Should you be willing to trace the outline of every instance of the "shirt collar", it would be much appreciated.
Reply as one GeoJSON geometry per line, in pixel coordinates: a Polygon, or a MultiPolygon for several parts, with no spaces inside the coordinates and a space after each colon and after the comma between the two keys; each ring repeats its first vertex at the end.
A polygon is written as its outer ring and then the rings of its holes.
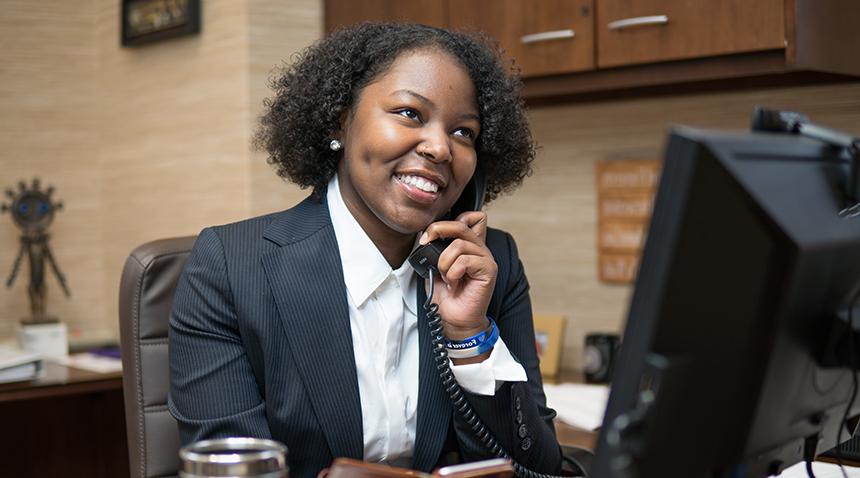
{"type": "MultiPolygon", "coordinates": [[[[347,208],[340,193],[337,174],[329,181],[326,197],[333,227],[338,244],[346,289],[356,307],[361,307],[365,302],[385,281],[392,272],[403,293],[404,302],[412,313],[416,314],[417,289],[414,270],[408,261],[394,271],[347,208]]],[[[418,235],[416,239],[414,248],[418,243],[418,235]]]]}

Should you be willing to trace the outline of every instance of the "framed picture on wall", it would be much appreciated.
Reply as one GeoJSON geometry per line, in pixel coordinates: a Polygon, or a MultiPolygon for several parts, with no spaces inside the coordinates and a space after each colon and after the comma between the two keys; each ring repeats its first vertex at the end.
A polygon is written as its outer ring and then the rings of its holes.
{"type": "Polygon", "coordinates": [[[200,0],[120,0],[122,5],[121,32],[121,45],[126,46],[135,46],[180,36],[195,34],[200,31],[200,0]]]}
{"type": "Polygon", "coordinates": [[[540,367],[541,375],[546,378],[553,378],[557,376],[559,372],[565,320],[563,316],[559,315],[544,315],[536,314],[533,318],[535,333],[536,348],[540,362],[540,367]]]}

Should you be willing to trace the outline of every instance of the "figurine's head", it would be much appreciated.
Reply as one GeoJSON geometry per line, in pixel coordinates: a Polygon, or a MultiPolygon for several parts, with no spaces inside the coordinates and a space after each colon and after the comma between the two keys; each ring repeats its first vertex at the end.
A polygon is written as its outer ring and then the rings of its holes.
{"type": "Polygon", "coordinates": [[[40,189],[40,183],[38,179],[34,179],[29,189],[24,181],[19,182],[17,193],[10,188],[6,191],[6,195],[11,199],[11,205],[3,203],[1,207],[3,212],[10,211],[15,222],[26,234],[44,232],[52,222],[55,211],[62,208],[62,202],[52,203],[53,187],[49,187],[44,191],[40,189]]]}

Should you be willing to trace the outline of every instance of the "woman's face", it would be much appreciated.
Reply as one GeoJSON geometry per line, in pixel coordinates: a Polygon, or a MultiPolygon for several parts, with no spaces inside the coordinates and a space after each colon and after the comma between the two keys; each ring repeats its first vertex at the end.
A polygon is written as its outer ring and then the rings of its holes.
{"type": "Polygon", "coordinates": [[[454,57],[438,49],[423,49],[401,53],[388,70],[363,89],[342,127],[340,138],[344,145],[344,155],[338,167],[340,190],[348,208],[371,238],[377,233],[415,234],[448,212],[472,176],[477,162],[475,143],[480,130],[475,88],[467,72],[454,57]]]}

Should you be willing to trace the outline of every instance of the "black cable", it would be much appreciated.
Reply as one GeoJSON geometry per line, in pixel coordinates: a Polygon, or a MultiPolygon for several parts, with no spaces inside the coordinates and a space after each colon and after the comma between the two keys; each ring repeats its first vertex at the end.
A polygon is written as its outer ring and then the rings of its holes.
{"type": "Polygon", "coordinates": [[[855,355],[855,343],[854,345],[855,334],[853,326],[853,311],[860,297],[860,291],[859,289],[849,304],[848,313],[848,354],[851,365],[852,377],[852,386],[850,399],[838,428],[835,452],[836,459],[844,478],[849,478],[845,470],[841,451],[843,428],[848,428],[848,417],[856,399],[858,391],[858,362],[855,355]]]}
{"type": "Polygon", "coordinates": [[[435,270],[431,267],[428,271],[429,275],[429,290],[426,301],[423,305],[429,322],[434,358],[439,375],[455,409],[470,427],[473,433],[491,454],[511,461],[516,475],[522,478],[561,478],[554,475],[544,474],[533,471],[516,462],[501,446],[474,411],[464,395],[451,370],[447,350],[445,346],[441,317],[438,312],[438,305],[432,302],[435,281],[434,274],[435,270]]]}
{"type": "Polygon", "coordinates": [[[809,436],[804,440],[803,457],[806,467],[807,474],[809,478],[815,478],[812,466],[812,464],[815,459],[816,448],[819,441],[820,434],[818,433],[809,436]]]}
{"type": "Polygon", "coordinates": [[[815,478],[815,476],[812,467],[812,461],[807,460],[805,463],[806,463],[806,469],[808,477],[809,478],[815,478]]]}

